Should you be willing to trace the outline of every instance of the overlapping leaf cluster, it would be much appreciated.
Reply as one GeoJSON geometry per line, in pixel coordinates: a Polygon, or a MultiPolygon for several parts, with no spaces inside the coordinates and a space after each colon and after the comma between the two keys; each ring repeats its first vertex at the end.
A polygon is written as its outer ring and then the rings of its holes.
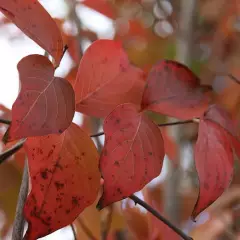
{"type": "Polygon", "coordinates": [[[28,157],[31,182],[31,190],[25,205],[24,213],[29,225],[25,239],[35,239],[51,233],[71,223],[84,209],[95,201],[100,187],[100,171],[104,181],[104,191],[97,206],[102,208],[112,203],[123,199],[142,189],[145,185],[160,174],[165,153],[164,144],[160,128],[144,113],[148,110],[182,119],[192,119],[200,116],[199,134],[195,149],[195,160],[200,182],[200,190],[199,197],[193,212],[193,218],[218,198],[229,185],[233,171],[233,149],[239,154],[238,142],[234,123],[224,110],[215,105],[208,106],[211,101],[210,96],[205,87],[201,86],[198,78],[186,67],[176,62],[164,60],[154,66],[148,76],[140,69],[130,64],[129,60],[120,43],[112,40],[98,40],[89,47],[81,60],[76,80],[72,84],[62,78],[54,77],[54,71],[61,61],[64,44],[60,33],[55,22],[37,1],[28,0],[20,1],[7,0],[0,2],[0,10],[10,19],[27,35],[37,43],[55,59],[53,64],[46,56],[36,55],[30,55],[23,58],[18,64],[18,68],[21,85],[21,89],[12,109],[12,122],[4,138],[6,142],[24,138],[28,138],[24,145],[28,157]],[[100,157],[92,140],[80,127],[72,123],[75,110],[91,116],[105,118],[104,124],[105,142],[100,157]]]}

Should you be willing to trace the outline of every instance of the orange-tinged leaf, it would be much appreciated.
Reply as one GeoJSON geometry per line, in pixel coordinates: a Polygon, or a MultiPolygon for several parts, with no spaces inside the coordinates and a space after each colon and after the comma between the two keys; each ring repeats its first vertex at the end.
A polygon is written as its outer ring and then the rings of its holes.
{"type": "Polygon", "coordinates": [[[99,156],[96,148],[89,136],[76,125],[72,123],[68,129],[62,135],[50,135],[42,137],[37,137],[29,138],[24,145],[29,159],[29,169],[32,187],[24,208],[24,213],[29,225],[26,239],[31,240],[42,237],[55,231],[60,228],[72,223],[83,210],[94,202],[97,197],[100,185],[100,174],[98,168],[98,162],[99,156]]]}
{"type": "Polygon", "coordinates": [[[21,90],[12,108],[12,122],[8,132],[5,136],[5,141],[10,141],[30,136],[41,136],[54,133],[61,133],[71,124],[75,110],[75,97],[73,89],[70,83],[64,79],[58,77],[54,77],[54,68],[50,61],[46,57],[39,55],[31,55],[22,59],[18,64],[18,69],[20,76],[21,86],[21,90]]]}
{"type": "Polygon", "coordinates": [[[0,11],[8,18],[28,36],[54,57],[55,61],[55,65],[58,66],[61,60],[63,53],[63,42],[60,30],[58,28],[55,22],[48,13],[37,0],[2,0],[0,3],[0,11]]]}
{"type": "Polygon", "coordinates": [[[201,212],[214,202],[224,191],[229,185],[232,179],[233,171],[233,163],[234,161],[231,143],[229,140],[229,135],[227,131],[219,125],[207,119],[201,119],[199,126],[199,133],[197,142],[195,148],[195,162],[198,175],[199,179],[199,183],[200,187],[198,199],[194,208],[192,215],[194,218],[201,212]]]}
{"type": "Polygon", "coordinates": [[[147,79],[147,83],[146,87],[144,91],[142,102],[142,108],[148,110],[164,114],[182,119],[187,119],[201,116],[208,107],[209,98],[208,97],[200,86],[200,82],[198,78],[192,73],[192,71],[185,66],[179,63],[173,61],[167,60],[163,60],[154,66],[151,71],[147,79]]]}
{"type": "Polygon", "coordinates": [[[147,214],[142,212],[141,211],[139,208],[135,207],[131,207],[129,203],[129,201],[131,200],[127,199],[127,203],[125,208],[123,208],[123,213],[126,220],[126,222],[131,233],[136,240],[143,240],[150,239],[149,236],[150,236],[149,225],[148,221],[147,214]]]}
{"type": "Polygon", "coordinates": [[[140,104],[144,86],[145,73],[141,70],[131,65],[120,43],[112,40],[97,40],[86,51],[80,63],[76,83],[74,88],[76,95],[77,110],[86,114],[98,117],[105,117],[119,104],[127,102],[136,104],[140,109],[140,104]]]}
{"type": "MultiPolygon", "coordinates": [[[[102,222],[102,216],[104,216],[109,210],[110,209],[106,208],[101,211],[96,210],[96,204],[97,202],[95,200],[94,204],[84,210],[76,220],[74,223],[76,224],[77,232],[77,239],[85,240],[89,240],[89,235],[88,237],[85,230],[84,232],[84,226],[87,226],[91,232],[95,239],[101,239],[102,222]]],[[[109,238],[109,235],[113,235],[116,231],[123,230],[125,229],[125,219],[120,208],[119,204],[113,204],[113,209],[111,223],[108,236],[109,238]]]]}
{"type": "Polygon", "coordinates": [[[160,174],[164,155],[164,147],[161,133],[158,127],[142,113],[139,113],[133,104],[122,104],[117,107],[106,119],[104,123],[105,141],[104,147],[100,159],[100,167],[104,181],[104,191],[99,203],[99,207],[102,208],[112,203],[123,199],[140,190],[149,182],[160,174]]]}

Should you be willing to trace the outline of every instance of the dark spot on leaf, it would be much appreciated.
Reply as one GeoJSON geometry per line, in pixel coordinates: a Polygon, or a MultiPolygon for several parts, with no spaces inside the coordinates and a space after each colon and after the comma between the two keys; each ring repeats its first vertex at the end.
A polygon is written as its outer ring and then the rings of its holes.
{"type": "Polygon", "coordinates": [[[70,213],[70,209],[67,209],[66,212],[66,214],[69,214],[70,213]]]}
{"type": "Polygon", "coordinates": [[[54,184],[57,189],[57,191],[61,190],[64,186],[64,184],[58,181],[57,182],[56,180],[54,184]]]}
{"type": "Polygon", "coordinates": [[[53,150],[51,149],[48,154],[48,158],[53,154],[53,150]]]}
{"type": "Polygon", "coordinates": [[[48,177],[48,173],[45,169],[45,171],[43,171],[40,173],[42,178],[45,179],[49,178],[48,177]]]}
{"type": "Polygon", "coordinates": [[[79,202],[78,197],[74,196],[72,198],[72,205],[77,206],[79,206],[79,202]]]}
{"type": "Polygon", "coordinates": [[[114,164],[115,166],[119,167],[120,165],[118,161],[115,161],[114,164]]]}

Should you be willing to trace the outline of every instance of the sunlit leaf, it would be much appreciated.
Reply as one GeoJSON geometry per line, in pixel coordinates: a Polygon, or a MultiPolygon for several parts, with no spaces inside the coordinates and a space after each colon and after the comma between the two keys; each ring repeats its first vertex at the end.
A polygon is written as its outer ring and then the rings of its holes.
{"type": "Polygon", "coordinates": [[[120,43],[112,40],[97,40],[86,51],[80,63],[75,86],[76,100],[77,105],[76,110],[86,114],[98,117],[104,117],[112,111],[119,104],[127,102],[136,104],[140,109],[140,104],[144,86],[144,81],[145,75],[143,71],[131,65],[120,43]]]}
{"type": "Polygon", "coordinates": [[[8,18],[28,36],[53,56],[55,60],[55,64],[58,66],[61,60],[63,53],[63,42],[61,34],[55,22],[48,13],[37,0],[2,0],[0,3],[0,11],[8,18]]]}

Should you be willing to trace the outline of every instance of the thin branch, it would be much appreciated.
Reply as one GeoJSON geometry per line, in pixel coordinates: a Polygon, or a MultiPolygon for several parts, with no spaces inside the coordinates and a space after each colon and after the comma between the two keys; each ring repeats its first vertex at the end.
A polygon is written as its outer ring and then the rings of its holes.
{"type": "Polygon", "coordinates": [[[134,204],[138,204],[143,207],[157,218],[164,223],[174,231],[185,240],[194,240],[191,237],[186,234],[180,229],[178,228],[166,219],[159,213],[149,205],[145,202],[136,196],[135,195],[131,195],[129,198],[133,200],[136,203],[134,204]]]}
{"type": "MultiPolygon", "coordinates": [[[[158,124],[159,127],[164,127],[178,125],[192,123],[199,123],[200,119],[199,121],[199,118],[193,118],[193,119],[182,121],[171,122],[169,123],[158,124]]],[[[104,132],[100,132],[92,135],[90,135],[91,138],[96,137],[97,137],[101,136],[105,134],[104,132]]]]}
{"type": "Polygon", "coordinates": [[[91,135],[90,136],[91,138],[96,137],[97,137],[101,136],[105,134],[104,132],[99,132],[99,133],[91,135]]]}
{"type": "Polygon", "coordinates": [[[71,227],[74,239],[75,240],[77,240],[77,236],[76,231],[74,227],[74,226],[73,222],[70,226],[71,227]]]}
{"type": "Polygon", "coordinates": [[[16,209],[15,219],[13,225],[12,240],[22,240],[24,228],[25,221],[24,217],[23,212],[24,205],[27,197],[28,191],[28,176],[29,178],[28,169],[28,162],[26,158],[25,163],[23,173],[22,181],[18,198],[18,201],[16,209]]]}
{"type": "Polygon", "coordinates": [[[85,224],[80,217],[79,219],[78,217],[77,221],[80,225],[85,234],[87,235],[89,239],[93,240],[97,240],[97,238],[95,237],[91,231],[85,224]]]}
{"type": "Polygon", "coordinates": [[[9,125],[11,124],[11,121],[9,120],[4,119],[0,119],[0,123],[1,123],[9,125]]]}
{"type": "Polygon", "coordinates": [[[163,127],[170,126],[179,125],[191,123],[199,123],[199,119],[197,118],[193,118],[193,119],[182,121],[171,122],[169,123],[158,124],[159,127],[163,127]]]}
{"type": "Polygon", "coordinates": [[[0,154],[0,164],[4,163],[3,162],[14,154],[23,147],[23,145],[26,140],[27,139],[23,139],[21,140],[12,147],[8,149],[0,154]]]}

